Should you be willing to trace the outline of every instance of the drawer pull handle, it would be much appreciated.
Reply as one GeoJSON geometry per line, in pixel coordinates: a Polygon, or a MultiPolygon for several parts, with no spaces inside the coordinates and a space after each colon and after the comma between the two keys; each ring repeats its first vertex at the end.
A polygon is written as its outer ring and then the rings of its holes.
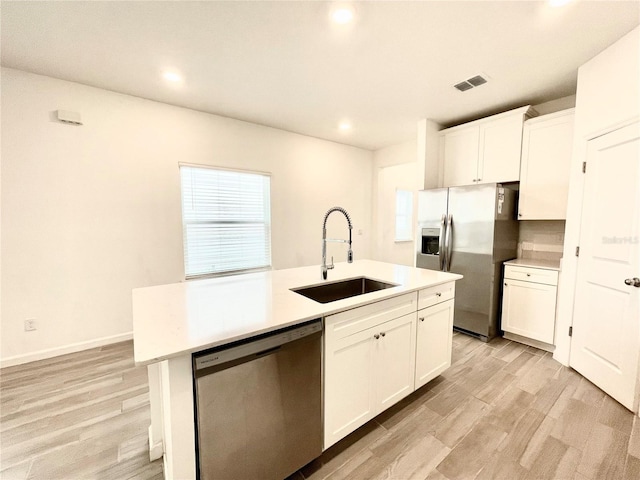
{"type": "Polygon", "coordinates": [[[374,334],[374,337],[376,340],[380,338],[380,335],[378,334],[374,334]]]}
{"type": "Polygon", "coordinates": [[[424,317],[420,317],[419,320],[422,322],[424,322],[425,318],[424,317]]]}
{"type": "Polygon", "coordinates": [[[528,278],[529,277],[532,275],[529,273],[526,274],[528,278]]]}
{"type": "Polygon", "coordinates": [[[442,293],[441,295],[441,292],[437,292],[436,295],[437,297],[441,297],[442,293]]]}
{"type": "Polygon", "coordinates": [[[380,335],[383,337],[386,335],[385,332],[381,332],[380,335]]]}

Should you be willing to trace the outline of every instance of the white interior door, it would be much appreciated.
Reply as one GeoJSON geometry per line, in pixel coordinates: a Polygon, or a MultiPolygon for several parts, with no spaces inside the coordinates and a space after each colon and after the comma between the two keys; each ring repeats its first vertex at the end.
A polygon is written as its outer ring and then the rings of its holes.
{"type": "Polygon", "coordinates": [[[640,277],[639,234],[640,204],[640,124],[636,123],[592,140],[588,143],[577,279],[570,361],[571,366],[629,409],[636,410],[634,403],[640,345],[640,288],[633,287],[633,277],[640,277]]]}

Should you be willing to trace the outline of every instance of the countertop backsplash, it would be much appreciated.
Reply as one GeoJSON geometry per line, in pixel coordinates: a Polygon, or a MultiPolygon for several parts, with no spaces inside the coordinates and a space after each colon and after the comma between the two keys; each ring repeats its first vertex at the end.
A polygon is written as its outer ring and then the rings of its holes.
{"type": "Polygon", "coordinates": [[[564,241],[565,224],[565,220],[532,220],[532,221],[519,221],[519,239],[517,253],[517,258],[544,260],[560,260],[562,257],[564,241]]]}

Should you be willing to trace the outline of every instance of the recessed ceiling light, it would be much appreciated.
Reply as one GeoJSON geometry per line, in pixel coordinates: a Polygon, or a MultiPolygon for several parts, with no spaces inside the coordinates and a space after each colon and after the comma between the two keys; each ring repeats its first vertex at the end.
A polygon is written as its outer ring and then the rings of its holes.
{"type": "Polygon", "coordinates": [[[339,125],[339,129],[343,131],[346,131],[351,129],[351,125],[350,123],[345,121],[346,122],[341,122],[339,125]]]}
{"type": "Polygon", "coordinates": [[[164,79],[168,81],[173,83],[177,83],[182,81],[182,77],[179,73],[172,71],[164,71],[162,75],[164,79]]]}
{"type": "Polygon", "coordinates": [[[331,17],[334,22],[340,24],[347,24],[353,21],[355,12],[353,8],[349,6],[342,6],[332,10],[331,17]]]}

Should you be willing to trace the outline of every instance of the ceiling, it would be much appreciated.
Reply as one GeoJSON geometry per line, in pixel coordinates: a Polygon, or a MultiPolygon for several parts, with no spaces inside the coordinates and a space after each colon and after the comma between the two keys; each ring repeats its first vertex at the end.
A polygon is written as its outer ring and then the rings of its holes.
{"type": "Polygon", "coordinates": [[[527,104],[538,104],[575,93],[578,67],[640,24],[640,1],[575,1],[558,9],[540,1],[423,1],[353,2],[356,20],[348,25],[336,25],[328,19],[335,2],[307,1],[174,1],[105,1],[1,1],[1,61],[4,66],[287,130],[373,150],[414,138],[418,119],[429,118],[446,126],[527,104]],[[480,73],[490,78],[488,83],[461,94],[452,85],[480,73]],[[183,81],[169,85],[160,75],[166,68],[181,73],[183,81]],[[343,132],[337,125],[347,119],[353,127],[343,132]]]}

